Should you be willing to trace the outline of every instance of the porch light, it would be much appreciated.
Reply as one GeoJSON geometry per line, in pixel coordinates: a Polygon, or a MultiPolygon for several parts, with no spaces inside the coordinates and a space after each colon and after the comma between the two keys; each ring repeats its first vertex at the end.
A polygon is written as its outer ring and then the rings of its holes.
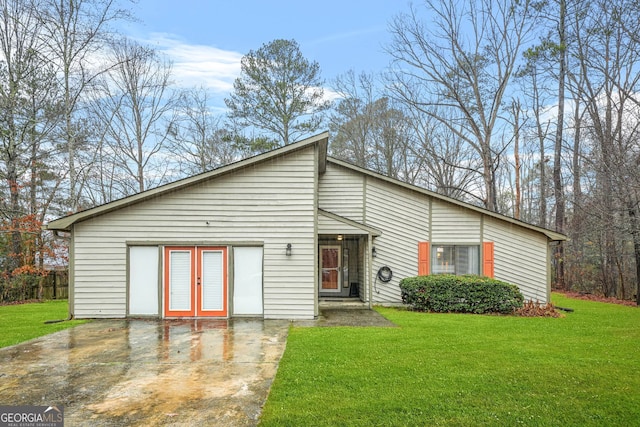
{"type": "Polygon", "coordinates": [[[291,243],[287,243],[286,249],[285,254],[286,252],[286,256],[291,256],[292,252],[292,245],[291,243]]]}
{"type": "Polygon", "coordinates": [[[375,247],[372,247],[372,257],[375,258],[377,257],[377,252],[375,247]]]}
{"type": "Polygon", "coordinates": [[[338,235],[337,238],[338,241],[342,241],[343,240],[343,236],[342,235],[338,235]]]}

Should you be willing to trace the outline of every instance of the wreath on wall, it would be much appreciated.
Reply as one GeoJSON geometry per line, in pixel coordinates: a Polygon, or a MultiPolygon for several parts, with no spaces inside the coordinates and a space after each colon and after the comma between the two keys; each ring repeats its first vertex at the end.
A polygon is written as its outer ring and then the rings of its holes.
{"type": "Polygon", "coordinates": [[[377,276],[380,281],[386,283],[392,280],[393,274],[392,270],[387,266],[382,266],[378,271],[377,276]]]}

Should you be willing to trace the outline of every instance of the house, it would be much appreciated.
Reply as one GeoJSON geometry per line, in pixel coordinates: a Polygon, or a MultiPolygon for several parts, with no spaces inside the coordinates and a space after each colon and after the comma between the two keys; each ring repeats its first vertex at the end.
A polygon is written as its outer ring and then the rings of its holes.
{"type": "Polygon", "coordinates": [[[195,176],[51,221],[46,228],[70,232],[70,314],[78,318],[254,316],[270,319],[310,319],[318,315],[319,299],[327,297],[353,297],[369,305],[401,303],[399,280],[417,274],[457,273],[479,273],[517,284],[527,300],[549,301],[550,289],[550,243],[566,239],[564,235],[535,226],[410,185],[327,156],[328,132],[305,140],[195,176]]]}

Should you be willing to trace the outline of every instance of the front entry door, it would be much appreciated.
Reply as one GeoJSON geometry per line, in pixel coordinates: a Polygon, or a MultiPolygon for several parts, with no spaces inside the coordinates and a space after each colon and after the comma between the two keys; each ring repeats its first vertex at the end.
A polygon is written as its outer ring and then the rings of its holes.
{"type": "Polygon", "coordinates": [[[341,290],[340,284],[341,258],[341,246],[327,245],[320,245],[320,292],[340,292],[341,290]]]}
{"type": "Polygon", "coordinates": [[[186,246],[184,247],[165,247],[164,252],[164,311],[165,317],[227,317],[227,247],[196,247],[186,246]]]}

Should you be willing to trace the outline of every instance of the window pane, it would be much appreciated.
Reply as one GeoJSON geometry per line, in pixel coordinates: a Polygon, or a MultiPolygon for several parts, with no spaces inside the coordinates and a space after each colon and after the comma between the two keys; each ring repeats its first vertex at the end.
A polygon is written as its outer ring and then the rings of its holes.
{"type": "Polygon", "coordinates": [[[454,246],[434,246],[432,250],[432,274],[455,274],[455,269],[454,246]]]}
{"type": "Polygon", "coordinates": [[[469,274],[479,274],[479,246],[467,246],[441,245],[432,247],[431,258],[431,270],[433,274],[456,274],[460,275],[469,274]]]}
{"type": "Polygon", "coordinates": [[[339,250],[331,248],[322,248],[322,268],[338,268],[339,264],[339,250]]]}
{"type": "Polygon", "coordinates": [[[479,274],[479,246],[455,246],[456,268],[456,274],[462,275],[467,274],[479,274]]]}

